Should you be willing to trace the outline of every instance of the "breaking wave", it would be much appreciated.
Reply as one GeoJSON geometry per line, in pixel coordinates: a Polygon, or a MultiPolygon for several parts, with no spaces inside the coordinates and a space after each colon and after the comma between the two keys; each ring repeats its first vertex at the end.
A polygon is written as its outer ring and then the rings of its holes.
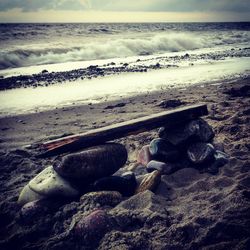
{"type": "Polygon", "coordinates": [[[141,38],[129,38],[125,39],[120,38],[113,40],[109,40],[104,43],[98,42],[99,41],[79,46],[63,47],[49,47],[41,49],[18,49],[11,51],[1,52],[0,61],[0,67],[1,69],[13,67],[17,67],[35,65],[49,64],[74,61],[85,61],[99,59],[108,59],[112,58],[133,56],[140,55],[145,55],[158,54],[168,52],[173,52],[197,49],[207,46],[207,43],[191,34],[182,34],[178,34],[159,35],[155,35],[151,37],[141,38]]]}
{"type": "Polygon", "coordinates": [[[60,63],[78,61],[85,61],[103,59],[118,58],[133,56],[137,56],[159,54],[169,52],[175,52],[189,50],[193,50],[208,47],[213,47],[217,45],[229,43],[234,43],[234,39],[242,41],[242,38],[231,38],[225,42],[225,38],[217,37],[217,38],[209,36],[210,39],[205,35],[200,36],[195,33],[189,33],[185,32],[179,33],[170,33],[154,34],[147,34],[147,36],[139,36],[135,34],[135,36],[127,38],[121,37],[108,37],[104,43],[103,39],[97,39],[92,42],[88,42],[82,39],[82,45],[73,40],[70,46],[67,44],[62,44],[58,45],[51,43],[45,47],[35,48],[31,46],[16,47],[0,52],[0,69],[36,65],[60,63]]]}

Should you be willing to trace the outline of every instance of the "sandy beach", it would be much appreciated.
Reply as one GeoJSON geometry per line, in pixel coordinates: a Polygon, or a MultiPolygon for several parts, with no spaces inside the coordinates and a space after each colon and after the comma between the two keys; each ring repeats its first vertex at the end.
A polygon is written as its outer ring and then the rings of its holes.
{"type": "MultiPolygon", "coordinates": [[[[31,114],[13,116],[0,118],[1,177],[0,182],[1,195],[0,202],[0,249],[7,249],[87,249],[209,249],[250,249],[250,243],[250,213],[249,188],[250,182],[249,169],[250,165],[249,152],[250,148],[249,139],[249,114],[250,89],[249,76],[235,80],[228,80],[198,84],[183,88],[176,88],[148,93],[113,101],[68,106],[31,114]],[[160,184],[155,192],[148,191],[129,198],[123,197],[123,201],[115,206],[104,207],[109,215],[116,221],[99,241],[81,242],[72,238],[68,232],[71,222],[82,210],[86,215],[95,209],[95,204],[91,205],[79,198],[61,204],[51,211],[33,216],[31,220],[23,221],[20,216],[20,207],[17,203],[18,196],[23,187],[37,174],[47,166],[51,164],[55,158],[42,159],[36,158],[32,150],[24,147],[33,143],[62,137],[67,135],[80,133],[97,128],[171,109],[171,107],[162,108],[159,104],[166,100],[180,100],[187,105],[191,104],[204,103],[208,105],[209,115],[203,118],[213,127],[216,141],[222,144],[226,153],[229,157],[229,162],[224,166],[220,168],[218,174],[212,174],[193,168],[188,168],[184,165],[177,171],[169,175],[162,175],[160,184]]],[[[157,137],[157,129],[133,136],[129,136],[119,140],[127,149],[129,156],[126,164],[121,172],[131,169],[138,175],[140,171],[145,174],[145,170],[140,170],[134,167],[137,155],[142,146],[147,145],[152,139],[157,137]]]]}

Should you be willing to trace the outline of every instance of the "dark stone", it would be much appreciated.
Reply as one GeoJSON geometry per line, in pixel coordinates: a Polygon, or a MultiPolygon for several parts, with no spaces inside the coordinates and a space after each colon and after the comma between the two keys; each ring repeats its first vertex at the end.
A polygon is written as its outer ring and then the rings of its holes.
{"type": "Polygon", "coordinates": [[[250,108],[243,110],[242,113],[243,115],[248,116],[250,115],[250,108]]]}
{"type": "Polygon", "coordinates": [[[110,222],[109,217],[105,211],[103,210],[96,210],[87,216],[82,218],[75,226],[73,230],[73,232],[74,236],[82,241],[87,242],[91,245],[96,245],[99,241],[109,229],[110,227],[110,222]]]}
{"type": "Polygon", "coordinates": [[[66,199],[66,200],[58,198],[54,198],[52,199],[44,199],[32,201],[28,203],[27,203],[21,208],[20,213],[20,222],[26,224],[33,224],[35,220],[39,220],[43,216],[49,213],[56,211],[61,206],[65,203],[71,201],[66,199]]]}
{"type": "Polygon", "coordinates": [[[124,196],[130,196],[134,194],[135,189],[137,185],[136,178],[130,177],[131,178],[116,176],[110,176],[108,177],[102,178],[96,181],[93,185],[93,187],[95,191],[117,191],[123,195],[124,196]]]}
{"type": "Polygon", "coordinates": [[[100,178],[112,175],[126,163],[127,159],[127,152],[126,148],[122,145],[117,143],[109,143],[95,147],[90,148],[81,152],[64,156],[59,164],[55,164],[54,168],[57,173],[63,177],[70,179],[79,180],[82,182],[91,180],[94,181],[100,178]]]}
{"type": "Polygon", "coordinates": [[[134,173],[132,171],[128,171],[128,172],[123,173],[121,177],[122,177],[128,180],[132,183],[136,182],[136,178],[134,173]]]}
{"type": "Polygon", "coordinates": [[[112,109],[120,107],[122,107],[126,106],[126,103],[119,103],[115,105],[110,105],[105,107],[105,109],[112,109]]]}
{"type": "Polygon", "coordinates": [[[212,167],[217,168],[221,167],[228,163],[229,160],[227,154],[221,151],[217,150],[216,150],[214,154],[214,158],[215,160],[213,164],[212,163],[212,167]]]}
{"type": "Polygon", "coordinates": [[[163,108],[174,108],[182,105],[186,103],[178,99],[173,99],[171,100],[167,100],[160,102],[159,106],[163,108]]]}
{"type": "Polygon", "coordinates": [[[193,144],[192,144],[188,147],[187,154],[190,161],[195,164],[202,164],[211,160],[214,158],[214,154],[215,150],[212,144],[202,143],[195,143],[193,144]]]}
{"type": "Polygon", "coordinates": [[[165,140],[160,138],[158,138],[151,141],[149,148],[150,153],[154,159],[161,161],[167,162],[170,161],[170,162],[178,160],[179,156],[179,152],[177,151],[176,147],[172,145],[172,144],[165,140]]]}
{"type": "Polygon", "coordinates": [[[244,86],[237,88],[232,88],[224,92],[224,93],[229,95],[233,97],[250,97],[250,85],[244,85],[244,86]]]}
{"type": "Polygon", "coordinates": [[[209,142],[213,139],[214,135],[214,133],[211,127],[207,122],[202,119],[196,119],[198,120],[193,120],[183,125],[180,125],[173,128],[160,128],[159,133],[160,138],[162,138],[168,141],[172,144],[178,147],[184,147],[193,142],[209,142]]]}

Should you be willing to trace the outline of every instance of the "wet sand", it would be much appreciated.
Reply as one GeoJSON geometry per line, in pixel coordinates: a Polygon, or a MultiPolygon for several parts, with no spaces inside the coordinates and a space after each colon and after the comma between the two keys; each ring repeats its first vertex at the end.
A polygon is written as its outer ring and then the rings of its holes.
{"type": "MultiPolygon", "coordinates": [[[[210,84],[192,86],[185,89],[174,89],[163,92],[150,93],[113,102],[67,107],[39,113],[4,118],[0,119],[1,176],[0,181],[1,196],[0,211],[1,226],[0,231],[0,248],[7,249],[59,249],[63,247],[75,249],[150,249],[250,249],[250,232],[249,228],[250,218],[249,212],[250,207],[249,196],[250,177],[249,172],[250,163],[249,154],[250,147],[249,140],[249,129],[250,113],[249,78],[229,82],[227,81],[210,84]],[[122,203],[108,212],[120,225],[110,229],[96,245],[76,241],[65,235],[74,215],[78,213],[83,207],[80,201],[76,200],[63,205],[56,210],[39,216],[27,224],[22,222],[19,214],[20,208],[17,203],[18,195],[27,182],[49,164],[54,158],[38,159],[34,157],[33,152],[22,148],[32,143],[61,137],[70,134],[80,133],[93,129],[166,110],[158,105],[162,100],[179,99],[187,104],[204,103],[208,105],[209,115],[204,118],[213,128],[215,132],[215,138],[224,145],[225,151],[230,157],[229,163],[221,168],[218,174],[214,175],[202,172],[192,168],[184,168],[168,176],[162,176],[162,181],[155,194],[148,192],[137,197],[139,204],[146,200],[146,206],[138,206],[130,210],[122,203]],[[246,91],[233,92],[232,88],[240,89],[244,86],[246,91]],[[119,103],[125,103],[120,107],[106,108],[119,103]]],[[[125,170],[135,163],[138,150],[156,137],[156,130],[117,140],[125,145],[129,153],[129,158],[125,170]]]]}

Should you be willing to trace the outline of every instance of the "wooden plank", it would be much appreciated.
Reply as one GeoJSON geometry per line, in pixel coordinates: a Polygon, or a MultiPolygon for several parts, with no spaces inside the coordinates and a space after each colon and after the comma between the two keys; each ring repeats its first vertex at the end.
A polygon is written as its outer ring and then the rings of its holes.
{"type": "Polygon", "coordinates": [[[193,105],[162,112],[155,114],[108,126],[96,129],[83,133],[69,136],[46,142],[38,145],[38,149],[43,152],[39,155],[42,157],[46,157],[54,155],[61,154],[67,152],[72,152],[89,147],[99,145],[107,141],[108,141],[124,137],[129,135],[136,134],[163,126],[171,126],[175,124],[181,123],[187,120],[194,119],[208,114],[207,107],[205,104],[199,104],[197,105],[193,105]]]}

